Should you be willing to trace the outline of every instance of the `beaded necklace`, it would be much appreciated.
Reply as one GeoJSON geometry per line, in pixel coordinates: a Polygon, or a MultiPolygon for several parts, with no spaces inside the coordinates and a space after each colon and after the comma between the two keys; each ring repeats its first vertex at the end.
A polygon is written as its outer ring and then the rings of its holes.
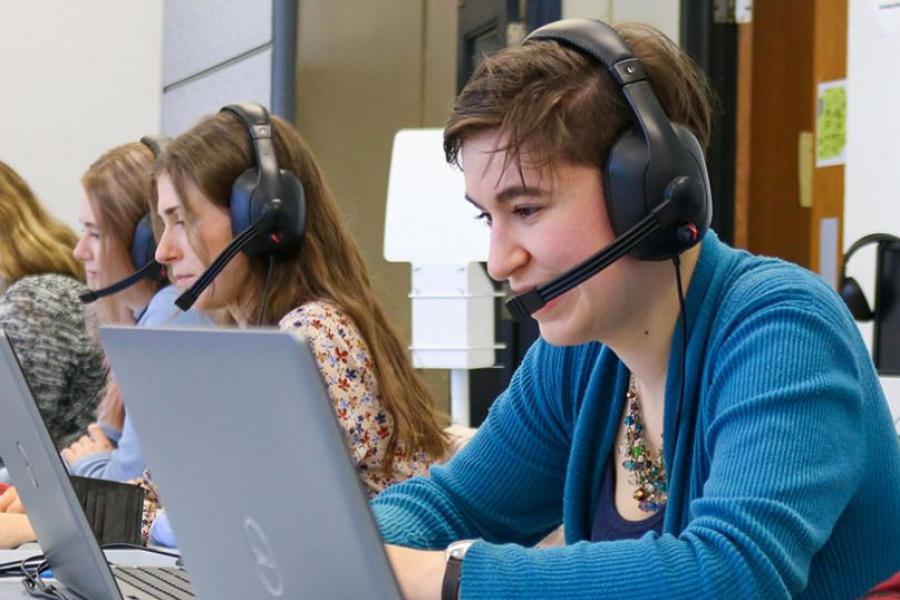
{"type": "Polygon", "coordinates": [[[638,501],[638,508],[645,512],[656,512],[665,506],[667,498],[667,477],[665,469],[664,457],[661,452],[657,460],[651,455],[644,439],[644,426],[641,416],[640,399],[638,394],[634,375],[630,373],[628,389],[626,396],[626,407],[624,420],[625,430],[625,440],[619,449],[619,454],[625,458],[621,465],[629,472],[628,483],[635,487],[633,498],[638,501]]]}

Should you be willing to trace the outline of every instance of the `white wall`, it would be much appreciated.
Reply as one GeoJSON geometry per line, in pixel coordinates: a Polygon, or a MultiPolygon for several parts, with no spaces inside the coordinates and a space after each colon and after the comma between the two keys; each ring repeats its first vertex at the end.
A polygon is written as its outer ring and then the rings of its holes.
{"type": "Polygon", "coordinates": [[[0,18],[0,158],[18,171],[52,212],[76,228],[77,202],[81,195],[80,174],[106,149],[160,131],[163,0],[97,0],[25,2],[2,0],[0,18]]]}
{"type": "Polygon", "coordinates": [[[655,26],[678,44],[680,37],[680,0],[562,0],[562,18],[581,17],[599,19],[610,23],[633,22],[641,22],[655,26]]]}
{"type": "MultiPolygon", "coordinates": [[[[878,11],[876,5],[888,3],[865,0],[848,0],[848,81],[847,162],[845,172],[844,248],[866,233],[885,232],[900,235],[900,116],[900,79],[896,75],[896,61],[900,53],[900,8],[878,11]]],[[[869,247],[854,255],[847,272],[860,283],[869,301],[873,301],[875,273],[875,248],[869,247]]],[[[895,416],[900,416],[900,377],[881,378],[895,416]]],[[[871,343],[872,325],[862,325],[861,329],[866,342],[871,343]]]]}

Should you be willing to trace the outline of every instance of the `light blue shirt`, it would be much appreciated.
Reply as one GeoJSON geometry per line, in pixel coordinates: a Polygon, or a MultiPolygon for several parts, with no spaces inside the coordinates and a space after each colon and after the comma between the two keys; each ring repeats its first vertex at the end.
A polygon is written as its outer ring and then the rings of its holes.
{"type": "MultiPolygon", "coordinates": [[[[111,451],[96,453],[82,458],[69,468],[72,475],[117,481],[125,481],[143,476],[146,466],[135,431],[126,409],[126,414],[122,432],[118,439],[117,448],[111,451]]],[[[193,326],[212,325],[212,320],[208,315],[193,309],[183,313],[174,303],[182,291],[174,286],[170,285],[161,289],[153,296],[137,322],[138,327],[193,326]]]]}

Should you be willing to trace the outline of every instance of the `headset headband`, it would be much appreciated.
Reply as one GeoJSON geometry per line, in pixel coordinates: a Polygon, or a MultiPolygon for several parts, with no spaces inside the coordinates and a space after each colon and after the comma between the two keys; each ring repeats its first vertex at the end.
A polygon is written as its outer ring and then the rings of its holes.
{"type": "Polygon", "coordinates": [[[165,148],[171,141],[170,137],[155,135],[148,135],[140,138],[140,142],[152,151],[154,158],[158,158],[165,148]]]}
{"type": "Polygon", "coordinates": [[[626,100],[646,142],[650,158],[647,176],[650,190],[667,185],[669,178],[668,173],[652,172],[654,165],[660,164],[661,159],[674,153],[684,153],[683,147],[647,79],[642,65],[615,29],[600,21],[585,19],[570,19],[543,26],[525,38],[525,42],[540,40],[555,41],[589,56],[606,67],[609,74],[618,86],[626,100]]]}
{"type": "Polygon", "coordinates": [[[900,238],[891,234],[881,233],[872,233],[864,236],[852,244],[847,250],[844,255],[842,274],[842,279],[846,277],[846,266],[852,256],[860,249],[866,246],[874,243],[889,242],[900,242],[900,238]]]}
{"type": "Polygon", "coordinates": [[[235,115],[244,123],[253,144],[256,165],[258,170],[258,179],[254,196],[258,193],[262,194],[264,198],[255,198],[256,201],[268,202],[275,199],[281,199],[280,176],[273,144],[273,130],[269,113],[265,108],[260,105],[252,103],[237,103],[223,107],[220,112],[226,111],[235,115]]]}

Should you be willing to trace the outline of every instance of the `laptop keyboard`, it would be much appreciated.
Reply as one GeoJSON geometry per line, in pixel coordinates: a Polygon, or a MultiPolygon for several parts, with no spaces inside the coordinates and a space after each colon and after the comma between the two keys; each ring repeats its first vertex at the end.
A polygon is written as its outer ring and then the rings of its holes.
{"type": "Polygon", "coordinates": [[[128,584],[152,598],[167,600],[185,600],[194,598],[190,583],[183,569],[175,567],[128,567],[116,566],[113,571],[117,579],[128,584]]]}

